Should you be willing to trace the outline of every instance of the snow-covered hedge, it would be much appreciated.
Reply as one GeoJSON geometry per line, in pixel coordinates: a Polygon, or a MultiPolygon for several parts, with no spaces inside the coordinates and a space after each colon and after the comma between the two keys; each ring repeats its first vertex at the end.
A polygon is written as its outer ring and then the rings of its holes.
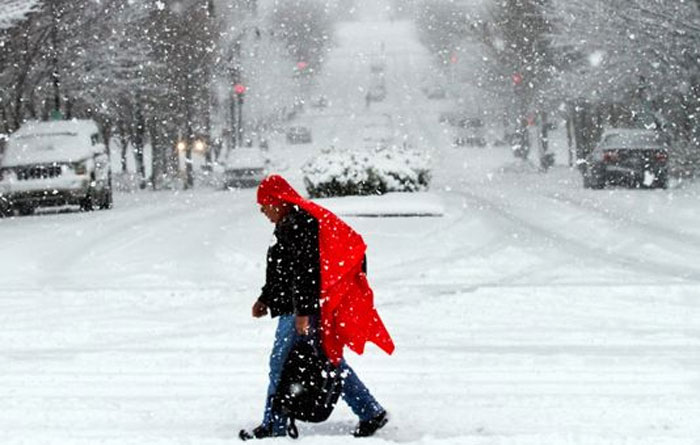
{"type": "Polygon", "coordinates": [[[412,192],[426,190],[430,180],[429,156],[416,151],[397,147],[375,150],[346,151],[333,149],[325,151],[319,156],[309,161],[303,166],[304,180],[309,196],[314,198],[355,195],[383,194],[389,192],[412,192]]]}

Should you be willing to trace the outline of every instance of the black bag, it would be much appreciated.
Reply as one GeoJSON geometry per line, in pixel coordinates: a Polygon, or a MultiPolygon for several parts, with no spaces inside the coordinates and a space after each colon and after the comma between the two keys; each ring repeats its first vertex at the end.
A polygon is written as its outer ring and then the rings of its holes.
{"type": "Polygon", "coordinates": [[[318,345],[311,339],[304,339],[296,342],[285,362],[279,383],[272,404],[273,411],[281,413],[290,418],[290,436],[294,437],[292,430],[296,433],[294,419],[309,422],[321,422],[326,420],[332,412],[342,389],[342,381],[339,369],[331,363],[318,345]]]}

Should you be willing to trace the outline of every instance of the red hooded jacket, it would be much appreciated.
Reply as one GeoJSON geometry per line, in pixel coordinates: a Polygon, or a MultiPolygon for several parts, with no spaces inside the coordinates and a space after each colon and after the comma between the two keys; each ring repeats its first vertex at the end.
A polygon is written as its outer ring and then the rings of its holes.
{"type": "Polygon", "coordinates": [[[395,348],[392,340],[374,306],[373,294],[362,268],[366,246],[361,236],[329,210],[303,198],[280,175],[271,175],[261,182],[257,192],[257,200],[260,205],[288,203],[298,206],[317,219],[319,226],[319,251],[321,271],[321,339],[324,350],[331,361],[337,365],[342,358],[344,345],[359,354],[363,354],[366,341],[372,342],[390,355],[395,348]]]}

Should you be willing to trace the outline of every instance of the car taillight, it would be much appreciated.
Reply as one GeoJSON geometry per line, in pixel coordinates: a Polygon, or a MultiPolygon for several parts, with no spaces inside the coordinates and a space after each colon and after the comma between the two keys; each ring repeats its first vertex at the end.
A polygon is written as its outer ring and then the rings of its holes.
{"type": "Polygon", "coordinates": [[[75,173],[78,175],[85,175],[87,172],[87,161],[82,161],[84,162],[75,163],[73,168],[74,168],[75,173]]]}
{"type": "Polygon", "coordinates": [[[619,160],[619,156],[617,152],[615,151],[604,151],[603,154],[603,160],[606,162],[616,162],[619,160]]]}
{"type": "Polygon", "coordinates": [[[668,153],[664,151],[660,151],[655,153],[655,159],[660,162],[666,162],[668,159],[668,153]]]}

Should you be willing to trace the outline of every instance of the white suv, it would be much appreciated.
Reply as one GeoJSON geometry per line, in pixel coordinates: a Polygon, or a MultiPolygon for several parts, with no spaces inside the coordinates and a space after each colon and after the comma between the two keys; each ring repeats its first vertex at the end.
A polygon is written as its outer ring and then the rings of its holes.
{"type": "Polygon", "coordinates": [[[105,210],[112,207],[111,173],[108,154],[97,124],[91,120],[72,120],[43,122],[29,121],[9,137],[0,164],[0,214],[7,214],[16,211],[23,215],[32,214],[37,207],[44,206],[78,205],[84,210],[92,210],[96,205],[105,210]]]}

